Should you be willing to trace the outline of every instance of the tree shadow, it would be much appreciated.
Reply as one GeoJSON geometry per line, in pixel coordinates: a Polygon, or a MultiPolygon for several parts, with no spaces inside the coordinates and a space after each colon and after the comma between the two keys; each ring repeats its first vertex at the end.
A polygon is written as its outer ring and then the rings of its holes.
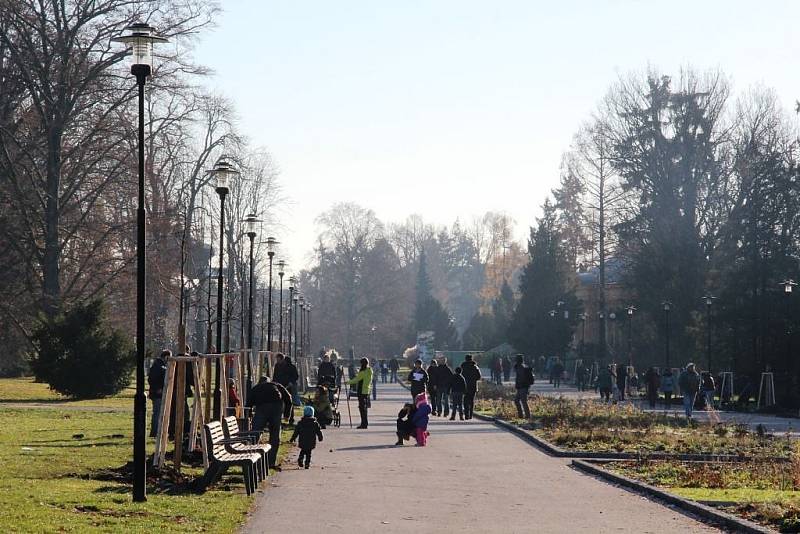
{"type": "Polygon", "coordinates": [[[380,445],[371,445],[361,446],[343,447],[335,449],[337,451],[345,451],[370,450],[391,449],[398,448],[394,445],[389,445],[384,444],[380,445]]]}

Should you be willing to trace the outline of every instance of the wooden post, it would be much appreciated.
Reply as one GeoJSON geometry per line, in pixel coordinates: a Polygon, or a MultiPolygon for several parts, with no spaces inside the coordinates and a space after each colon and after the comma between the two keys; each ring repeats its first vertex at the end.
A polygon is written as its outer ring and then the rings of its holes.
{"type": "Polygon", "coordinates": [[[168,438],[169,419],[171,414],[172,398],[172,394],[174,386],[174,382],[176,362],[170,358],[167,363],[167,371],[165,379],[165,386],[162,391],[162,400],[159,427],[154,456],[154,466],[158,468],[163,466],[168,438]]]}

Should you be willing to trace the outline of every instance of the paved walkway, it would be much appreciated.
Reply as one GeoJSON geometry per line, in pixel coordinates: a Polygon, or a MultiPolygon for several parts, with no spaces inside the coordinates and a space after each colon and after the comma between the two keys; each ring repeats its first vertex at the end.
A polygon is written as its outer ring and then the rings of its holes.
{"type": "MultiPolygon", "coordinates": [[[[410,395],[398,385],[381,386],[381,399],[373,403],[368,431],[348,428],[346,404],[341,405],[344,427],[325,431],[325,440],[314,452],[312,468],[307,471],[296,468],[296,452],[291,453],[283,471],[271,478],[273,487],[259,493],[256,508],[242,532],[246,533],[362,533],[502,532],[506,533],[611,532],[661,533],[718,531],[670,508],[571,469],[565,460],[551,458],[513,435],[483,421],[452,422],[433,417],[428,447],[394,447],[396,413],[410,395]]],[[[357,411],[352,403],[356,425],[357,411]]]]}

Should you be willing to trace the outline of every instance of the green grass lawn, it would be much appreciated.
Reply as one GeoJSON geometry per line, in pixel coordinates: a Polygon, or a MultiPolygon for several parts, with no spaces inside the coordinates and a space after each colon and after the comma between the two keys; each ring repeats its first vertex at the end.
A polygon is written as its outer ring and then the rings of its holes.
{"type": "MultiPolygon", "coordinates": [[[[168,495],[154,487],[148,487],[148,502],[139,504],[131,502],[131,488],[111,472],[130,461],[132,453],[132,391],[126,390],[121,396],[94,401],[63,402],[43,385],[27,380],[0,379],[0,396],[6,402],[37,402],[56,403],[47,407],[18,408],[0,405],[0,502],[4,511],[0,516],[0,532],[213,532],[234,532],[242,522],[253,501],[245,494],[238,469],[232,469],[229,477],[203,494],[168,495]],[[95,407],[128,408],[128,411],[97,411],[95,407]]],[[[184,466],[183,473],[190,476],[201,475],[202,469],[184,466]]],[[[152,452],[154,442],[148,441],[148,455],[152,452]]],[[[283,456],[290,447],[281,447],[283,456]]],[[[285,442],[290,437],[287,431],[283,437],[285,442]]]]}
{"type": "Polygon", "coordinates": [[[48,385],[43,383],[36,383],[32,378],[0,379],[0,409],[3,403],[46,404],[55,406],[76,407],[100,407],[114,409],[133,409],[133,398],[136,389],[131,385],[117,395],[101,399],[79,400],[71,400],[50,389],[48,385]]]}
{"type": "Polygon", "coordinates": [[[706,501],[740,503],[745,502],[764,502],[787,501],[791,500],[800,503],[800,491],[788,490],[760,489],[746,488],[724,489],[700,488],[670,487],[666,490],[686,498],[698,501],[706,501]]]}

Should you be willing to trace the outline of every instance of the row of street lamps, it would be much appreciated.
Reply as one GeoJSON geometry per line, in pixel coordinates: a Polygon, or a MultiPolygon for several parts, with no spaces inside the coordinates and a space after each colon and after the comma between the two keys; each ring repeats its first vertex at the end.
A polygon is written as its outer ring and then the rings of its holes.
{"type": "MultiPolygon", "coordinates": [[[[138,145],[137,252],[136,335],[136,392],[134,397],[133,490],[133,501],[138,502],[146,501],[146,399],[144,391],[145,373],[145,313],[146,233],[144,158],[144,90],[147,79],[153,72],[153,44],[169,41],[157,35],[154,28],[144,23],[136,23],[128,27],[125,35],[112,40],[125,44],[131,56],[131,73],[136,79],[138,90],[138,145]]],[[[220,220],[219,267],[217,283],[217,309],[216,332],[217,350],[221,353],[223,348],[222,318],[224,286],[224,266],[225,202],[233,180],[240,173],[227,158],[221,157],[210,172],[215,179],[215,189],[220,199],[220,220]]],[[[296,356],[305,354],[310,337],[309,329],[312,306],[299,291],[296,277],[290,277],[290,299],[286,310],[289,315],[288,351],[296,356]],[[298,307],[300,314],[300,345],[298,348],[298,307]],[[294,310],[294,331],[290,327],[294,310]]],[[[254,243],[258,221],[256,214],[249,214],[244,221],[246,234],[250,241],[250,247],[247,349],[253,350],[254,243]]],[[[269,236],[265,242],[268,250],[269,274],[267,349],[272,351],[272,273],[276,239],[269,236]]],[[[282,260],[278,262],[280,282],[280,306],[279,350],[284,350],[283,329],[283,278],[285,274],[286,263],[282,260]]],[[[220,373],[221,360],[217,357],[213,402],[214,419],[219,419],[221,394],[220,373]]],[[[252,363],[247,357],[246,376],[248,392],[252,385],[252,363]]]]}

